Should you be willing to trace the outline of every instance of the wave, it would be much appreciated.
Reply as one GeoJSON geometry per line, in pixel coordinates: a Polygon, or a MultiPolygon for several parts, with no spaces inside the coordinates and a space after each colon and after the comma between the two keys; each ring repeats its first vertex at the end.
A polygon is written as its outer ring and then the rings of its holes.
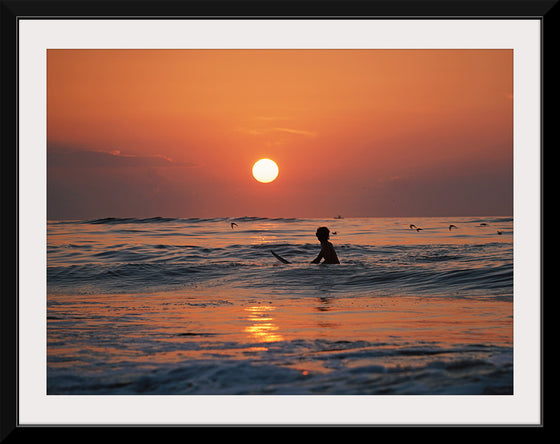
{"type": "MultiPolygon", "coordinates": [[[[205,218],[201,217],[169,217],[156,216],[152,217],[108,217],[80,220],[48,220],[48,223],[57,224],[71,224],[75,223],[90,224],[108,224],[131,223],[157,223],[180,222],[194,223],[213,222],[258,222],[262,221],[285,222],[296,222],[318,220],[329,220],[334,219],[329,217],[307,218],[285,217],[240,216],[214,217],[205,218]]],[[[473,218],[459,217],[466,223],[499,223],[512,222],[515,220],[510,216],[484,216],[482,217],[471,217],[473,218]]],[[[408,228],[408,220],[413,218],[375,217],[355,217],[348,220],[367,220],[390,219],[390,220],[401,219],[406,220],[404,223],[408,228]]],[[[452,218],[444,218],[451,220],[452,218]]]]}
{"type": "MultiPolygon", "coordinates": [[[[239,344],[212,342],[212,349],[217,351],[212,359],[186,359],[173,363],[151,364],[149,374],[140,370],[142,364],[134,361],[126,363],[132,368],[125,375],[121,368],[110,368],[112,362],[97,363],[96,372],[85,374],[64,366],[64,361],[49,355],[48,395],[135,395],[139,394],[228,395],[315,395],[319,394],[344,395],[366,394],[375,395],[511,395],[513,391],[512,348],[496,346],[464,345],[445,347],[434,344],[415,345],[366,341],[335,341],[323,339],[295,339],[275,343],[274,348],[267,342],[267,354],[258,360],[245,358],[237,359],[224,358],[217,350],[230,350],[239,344]],[[314,371],[302,373],[299,369],[306,359],[312,359],[316,368],[325,368],[329,371],[314,371]],[[394,359],[406,360],[406,365],[391,365],[394,359]]],[[[176,346],[171,340],[157,345],[165,351],[174,351],[176,346]]],[[[201,347],[200,342],[181,342],[181,350],[201,347]]]]}
{"type": "Polygon", "coordinates": [[[501,223],[512,222],[514,221],[513,217],[505,217],[501,216],[503,217],[485,217],[473,218],[473,219],[468,221],[468,222],[475,223],[501,223]]]}
{"type": "MultiPolygon", "coordinates": [[[[278,222],[298,222],[303,221],[306,219],[294,218],[274,218],[250,216],[244,216],[242,217],[226,217],[204,218],[178,218],[160,217],[138,218],[132,217],[128,218],[110,217],[100,218],[81,221],[79,222],[83,224],[107,224],[111,225],[120,224],[125,224],[172,223],[176,222],[183,223],[197,223],[220,222],[261,222],[265,221],[278,222]]],[[[75,223],[75,221],[52,221],[56,223],[75,223]]]]}
{"type": "Polygon", "coordinates": [[[492,221],[507,225],[512,218],[482,218],[468,217],[457,223],[458,230],[447,230],[446,220],[430,219],[428,223],[438,227],[418,233],[409,229],[405,219],[346,219],[337,226],[333,242],[342,263],[338,266],[317,266],[309,264],[318,254],[320,247],[314,236],[316,219],[278,218],[244,216],[211,218],[123,218],[109,217],[75,222],[74,226],[64,225],[49,227],[47,283],[50,291],[82,291],[86,285],[89,290],[107,293],[124,291],[133,293],[153,289],[162,290],[191,285],[255,289],[267,294],[285,290],[285,294],[310,295],[318,290],[370,294],[379,290],[393,294],[403,291],[426,294],[431,292],[441,294],[477,292],[505,295],[513,295],[513,245],[510,236],[498,236],[481,224],[484,220],[490,226],[492,221]],[[271,254],[271,249],[285,258],[292,264],[284,267],[271,254]],[[229,227],[235,221],[239,226],[229,227]]]}
{"type": "MultiPolygon", "coordinates": [[[[101,293],[143,293],[147,291],[165,291],[194,285],[209,288],[256,290],[260,293],[282,291],[286,297],[316,296],[318,292],[327,292],[345,297],[368,296],[381,292],[385,295],[392,294],[452,295],[457,297],[486,295],[513,296],[513,264],[508,262],[482,266],[478,263],[458,262],[452,259],[435,263],[422,263],[406,262],[402,259],[391,261],[380,258],[359,256],[340,265],[314,265],[306,261],[284,266],[273,259],[269,251],[259,246],[252,250],[262,249],[258,256],[253,255],[251,260],[244,259],[241,255],[218,255],[214,249],[209,254],[197,249],[171,260],[103,263],[47,267],[47,281],[50,291],[57,292],[78,291],[85,288],[89,291],[101,293]]],[[[107,253],[106,258],[110,258],[112,253],[107,253]]]]}
{"type": "Polygon", "coordinates": [[[141,224],[148,223],[159,223],[174,222],[180,220],[176,218],[156,217],[144,218],[125,218],[109,217],[101,218],[89,220],[82,221],[83,224],[126,224],[137,223],[141,224]]]}

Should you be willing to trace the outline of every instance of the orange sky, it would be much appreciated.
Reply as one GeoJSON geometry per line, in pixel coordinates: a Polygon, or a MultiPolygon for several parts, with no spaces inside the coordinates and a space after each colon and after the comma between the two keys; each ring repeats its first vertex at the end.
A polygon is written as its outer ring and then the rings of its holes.
{"type": "Polygon", "coordinates": [[[512,215],[513,198],[513,54],[511,50],[47,50],[48,181],[48,219],[167,216],[172,217],[259,216],[280,217],[389,216],[512,215]],[[277,180],[269,184],[260,184],[250,175],[253,163],[264,156],[275,160],[281,169],[277,180]]]}

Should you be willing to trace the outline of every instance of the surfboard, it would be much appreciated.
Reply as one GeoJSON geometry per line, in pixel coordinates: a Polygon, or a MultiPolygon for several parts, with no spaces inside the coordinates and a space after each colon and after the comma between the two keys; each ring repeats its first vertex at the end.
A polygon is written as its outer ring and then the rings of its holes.
{"type": "Polygon", "coordinates": [[[286,264],[290,264],[290,262],[280,256],[273,251],[271,250],[272,255],[276,258],[281,262],[286,264]]]}

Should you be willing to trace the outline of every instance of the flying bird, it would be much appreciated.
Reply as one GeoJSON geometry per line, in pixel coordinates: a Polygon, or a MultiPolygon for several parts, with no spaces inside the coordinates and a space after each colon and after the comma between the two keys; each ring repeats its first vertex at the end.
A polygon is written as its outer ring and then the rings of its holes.
{"type": "Polygon", "coordinates": [[[234,222],[231,223],[231,228],[233,229],[235,225],[237,228],[238,225],[234,222]]]}
{"type": "Polygon", "coordinates": [[[410,227],[410,229],[416,229],[417,227],[413,224],[411,224],[410,227]]]}
{"type": "Polygon", "coordinates": [[[416,228],[417,233],[418,232],[424,229],[420,228],[416,228]]]}
{"type": "Polygon", "coordinates": [[[449,227],[450,232],[452,228],[458,228],[454,225],[452,224],[450,225],[449,226],[449,227]]]}
{"type": "Polygon", "coordinates": [[[497,231],[497,234],[500,235],[503,233],[501,231],[497,231]]]}

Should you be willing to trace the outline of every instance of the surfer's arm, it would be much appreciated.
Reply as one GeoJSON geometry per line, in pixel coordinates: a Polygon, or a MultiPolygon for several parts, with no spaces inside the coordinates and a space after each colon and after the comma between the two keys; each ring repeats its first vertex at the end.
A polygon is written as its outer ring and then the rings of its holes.
{"type": "Polygon", "coordinates": [[[313,260],[312,259],[311,263],[318,264],[324,256],[323,251],[322,249],[321,251],[317,257],[313,260]]]}

